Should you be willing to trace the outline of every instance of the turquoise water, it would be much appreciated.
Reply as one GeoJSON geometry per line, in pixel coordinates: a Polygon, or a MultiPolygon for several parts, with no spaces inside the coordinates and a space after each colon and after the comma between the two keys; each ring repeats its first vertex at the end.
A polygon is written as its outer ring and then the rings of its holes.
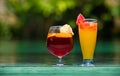
{"type": "MultiPolygon", "coordinates": [[[[38,41],[32,40],[34,41],[26,41],[20,40],[22,41],[18,40],[20,41],[16,40],[17,41],[13,40],[15,41],[9,40],[11,41],[0,41],[0,53],[17,53],[15,52],[20,53],[48,53],[48,49],[47,49],[45,40],[38,41]]],[[[116,40],[112,41],[97,41],[95,52],[98,53],[111,53],[120,52],[120,46],[119,48],[120,42],[120,40],[116,40]]],[[[74,48],[72,49],[72,53],[81,53],[80,45],[78,40],[75,40],[74,43],[74,48]]]]}
{"type": "Polygon", "coordinates": [[[119,41],[98,41],[96,47],[95,51],[94,60],[95,67],[81,67],[80,65],[82,62],[82,56],[81,51],[79,45],[79,41],[75,41],[73,50],[69,54],[64,57],[63,58],[62,62],[63,60],[64,65],[63,67],[59,67],[55,66],[59,59],[51,54],[50,53],[46,47],[46,42],[44,41],[1,41],[0,44],[0,76],[74,76],[72,75],[81,76],[99,76],[103,75],[108,76],[119,76],[120,72],[119,73],[120,67],[120,49],[119,45],[120,45],[119,41]]]}
{"type": "MultiPolygon", "coordinates": [[[[1,41],[0,44],[0,63],[4,63],[2,64],[9,63],[36,63],[49,64],[53,64],[57,63],[58,60],[57,57],[53,56],[48,50],[46,46],[46,42],[44,40],[42,41],[1,41]]],[[[99,64],[103,63],[106,64],[106,63],[118,65],[120,64],[120,46],[119,48],[120,43],[119,39],[118,41],[97,41],[95,52],[94,59],[95,63],[99,64]]],[[[67,56],[63,57],[63,62],[66,64],[74,65],[75,64],[80,64],[82,61],[82,56],[80,47],[79,43],[80,42],[76,40],[75,42],[74,40],[74,47],[71,52],[67,56]]]]}

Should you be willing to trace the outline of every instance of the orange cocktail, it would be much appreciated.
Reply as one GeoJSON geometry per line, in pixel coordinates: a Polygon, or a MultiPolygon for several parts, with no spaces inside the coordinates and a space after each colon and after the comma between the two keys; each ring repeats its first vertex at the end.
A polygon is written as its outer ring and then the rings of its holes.
{"type": "Polygon", "coordinates": [[[94,66],[93,63],[94,49],[95,49],[97,34],[97,20],[95,19],[85,19],[83,15],[81,14],[80,13],[77,19],[76,24],[78,25],[79,37],[81,47],[82,51],[83,58],[83,62],[82,66],[94,66]]]}
{"type": "Polygon", "coordinates": [[[78,27],[79,32],[79,36],[81,48],[82,49],[83,59],[93,59],[94,51],[96,43],[97,29],[97,23],[95,22],[89,22],[85,21],[87,22],[81,23],[81,26],[84,26],[82,27],[78,27]]]}

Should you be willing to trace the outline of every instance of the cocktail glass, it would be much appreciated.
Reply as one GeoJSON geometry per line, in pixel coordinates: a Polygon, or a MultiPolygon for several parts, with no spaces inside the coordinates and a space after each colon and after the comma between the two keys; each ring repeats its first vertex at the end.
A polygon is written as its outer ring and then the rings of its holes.
{"type": "Polygon", "coordinates": [[[94,52],[96,43],[97,33],[97,20],[95,19],[85,19],[85,21],[84,22],[80,22],[80,26],[78,27],[79,33],[79,38],[82,52],[83,58],[83,62],[81,66],[94,66],[93,61],[94,52]]]}
{"type": "Polygon", "coordinates": [[[62,57],[68,54],[68,52],[69,54],[73,47],[73,41],[72,34],[69,32],[67,32],[63,33],[65,32],[60,32],[60,28],[63,26],[51,26],[48,33],[47,38],[47,47],[51,54],[52,53],[55,57],[56,55],[59,59],[59,62],[56,64],[59,66],[63,66],[64,64],[62,62],[62,57]]]}

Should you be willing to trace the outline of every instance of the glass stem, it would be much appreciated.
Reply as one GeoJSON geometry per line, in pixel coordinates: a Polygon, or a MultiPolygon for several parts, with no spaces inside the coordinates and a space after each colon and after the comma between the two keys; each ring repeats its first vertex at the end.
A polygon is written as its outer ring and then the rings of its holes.
{"type": "Polygon", "coordinates": [[[62,62],[62,57],[58,57],[59,59],[57,66],[58,65],[59,66],[63,66],[64,64],[62,62]]]}
{"type": "Polygon", "coordinates": [[[59,60],[58,64],[62,64],[62,58],[59,58],[59,60]]]}

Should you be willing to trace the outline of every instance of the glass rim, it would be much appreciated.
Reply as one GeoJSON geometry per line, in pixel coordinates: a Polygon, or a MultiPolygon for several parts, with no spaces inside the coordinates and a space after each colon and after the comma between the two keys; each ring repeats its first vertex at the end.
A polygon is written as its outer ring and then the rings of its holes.
{"type": "Polygon", "coordinates": [[[97,19],[91,18],[85,18],[85,22],[97,22],[97,19]]]}
{"type": "Polygon", "coordinates": [[[49,26],[52,27],[62,27],[62,25],[52,25],[54,26],[49,26]]]}

